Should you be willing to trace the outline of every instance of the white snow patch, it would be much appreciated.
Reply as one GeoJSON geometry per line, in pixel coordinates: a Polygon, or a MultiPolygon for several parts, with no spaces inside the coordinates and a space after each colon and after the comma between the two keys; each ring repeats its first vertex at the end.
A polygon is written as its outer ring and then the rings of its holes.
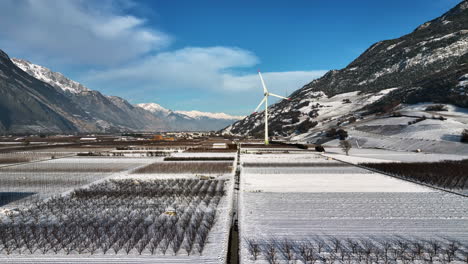
{"type": "Polygon", "coordinates": [[[204,112],[193,110],[191,111],[176,111],[176,113],[182,114],[190,117],[195,119],[199,119],[205,117],[215,119],[235,120],[239,120],[244,118],[244,116],[234,116],[223,113],[218,113],[204,112]]]}
{"type": "Polygon", "coordinates": [[[25,60],[12,58],[12,61],[15,65],[33,77],[64,91],[68,91],[72,93],[77,93],[86,92],[91,91],[81,84],[66,77],[58,72],[54,72],[47,68],[39,65],[37,65],[25,60]]]}
{"type": "Polygon", "coordinates": [[[154,103],[140,103],[142,104],[137,104],[136,106],[144,109],[154,114],[155,113],[161,113],[165,115],[168,115],[173,112],[172,111],[161,106],[161,105],[154,103]]]}

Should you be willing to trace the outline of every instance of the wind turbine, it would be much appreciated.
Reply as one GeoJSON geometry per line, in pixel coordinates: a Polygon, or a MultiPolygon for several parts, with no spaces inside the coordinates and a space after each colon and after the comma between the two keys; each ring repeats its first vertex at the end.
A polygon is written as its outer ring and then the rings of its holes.
{"type": "Polygon", "coordinates": [[[263,99],[257,107],[254,112],[255,115],[257,112],[257,111],[264,102],[265,106],[265,145],[267,145],[269,144],[268,133],[268,96],[272,96],[277,97],[283,99],[290,100],[290,98],[285,97],[268,92],[268,91],[260,71],[259,69],[258,72],[263,88],[264,93],[264,97],[263,99]]]}

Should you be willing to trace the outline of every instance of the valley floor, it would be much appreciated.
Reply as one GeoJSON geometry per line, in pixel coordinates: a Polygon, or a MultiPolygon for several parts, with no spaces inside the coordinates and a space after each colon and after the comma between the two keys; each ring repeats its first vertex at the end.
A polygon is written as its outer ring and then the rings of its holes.
{"type": "MultiPolygon", "coordinates": [[[[439,241],[443,244],[453,240],[460,243],[462,252],[468,251],[468,198],[367,170],[353,165],[364,162],[411,162],[467,159],[468,155],[440,154],[430,154],[359,148],[351,149],[350,156],[346,156],[339,148],[327,147],[324,154],[291,148],[252,148],[242,145],[239,156],[234,153],[172,153],[177,161],[164,161],[163,157],[142,158],[108,157],[68,157],[0,168],[0,192],[33,193],[30,197],[22,197],[1,207],[0,218],[5,221],[7,209],[26,207],[34,201],[48,200],[55,195],[69,196],[76,188],[88,188],[107,181],[122,181],[129,180],[138,185],[147,181],[177,179],[199,179],[203,177],[225,181],[225,193],[216,208],[216,221],[208,236],[207,244],[201,255],[197,253],[187,254],[182,248],[178,253],[157,251],[153,254],[146,250],[139,254],[135,249],[127,253],[121,251],[117,254],[99,252],[91,253],[63,252],[42,254],[38,251],[31,254],[25,249],[8,254],[0,250],[0,263],[226,263],[230,229],[234,219],[238,220],[241,263],[268,263],[266,254],[261,253],[256,261],[249,252],[247,241],[254,240],[264,247],[269,243],[287,240],[300,245],[313,241],[324,241],[326,250],[331,250],[332,239],[381,242],[386,239],[412,241],[439,241]],[[231,173],[194,173],[182,171],[186,162],[196,166],[203,163],[219,166],[227,162],[232,168],[231,173]],[[171,171],[162,172],[147,170],[139,174],[140,169],[152,164],[172,164],[171,171]],[[240,183],[238,191],[235,184],[235,170],[238,157],[240,162],[240,183]],[[180,161],[188,158],[207,159],[212,161],[180,161]],[[216,157],[230,161],[213,161],[216,157]]],[[[280,251],[275,257],[282,263],[287,263],[280,251]]],[[[201,206],[198,210],[209,211],[208,207],[201,206]]],[[[298,253],[294,253],[296,259],[300,260],[298,253]]]]}

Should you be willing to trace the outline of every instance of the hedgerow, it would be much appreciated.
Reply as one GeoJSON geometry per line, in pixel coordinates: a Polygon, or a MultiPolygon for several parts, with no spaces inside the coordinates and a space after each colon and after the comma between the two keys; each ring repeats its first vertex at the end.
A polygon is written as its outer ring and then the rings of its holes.
{"type": "Polygon", "coordinates": [[[360,165],[384,172],[397,175],[408,179],[448,189],[468,189],[468,160],[462,160],[460,161],[450,161],[432,162],[396,163],[364,163],[360,165]]]}
{"type": "Polygon", "coordinates": [[[155,162],[157,163],[150,164],[144,167],[138,169],[133,172],[134,174],[155,173],[230,173],[232,170],[233,162],[187,162],[167,163],[155,162]]]}

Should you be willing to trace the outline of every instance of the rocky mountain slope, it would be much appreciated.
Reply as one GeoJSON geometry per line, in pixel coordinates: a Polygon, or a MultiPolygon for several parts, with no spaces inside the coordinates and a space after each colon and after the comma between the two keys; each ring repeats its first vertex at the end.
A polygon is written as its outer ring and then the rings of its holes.
{"type": "Polygon", "coordinates": [[[223,114],[218,117],[210,113],[197,112],[201,117],[193,117],[183,113],[176,112],[160,107],[158,111],[154,108],[155,104],[150,104],[135,106],[124,99],[116,96],[106,96],[97,91],[91,90],[81,84],[66,77],[60,73],[54,72],[49,69],[22,59],[10,59],[6,53],[1,52],[0,61],[0,92],[3,96],[0,100],[0,133],[24,133],[39,132],[43,133],[100,132],[144,131],[217,130],[230,124],[240,119],[223,114]]]}
{"type": "MultiPolygon", "coordinates": [[[[150,113],[132,105],[122,98],[106,96],[97,91],[90,90],[78,82],[69,79],[60,73],[54,72],[46,68],[21,59],[12,59],[13,63],[27,74],[53,87],[57,93],[68,99],[69,104],[79,108],[93,119],[88,120],[95,125],[95,128],[87,129],[83,131],[102,132],[137,131],[163,130],[168,128],[164,121],[156,117],[150,113]]],[[[44,127],[41,132],[56,132],[54,131],[48,131],[48,127],[44,127]]],[[[77,125],[79,133],[83,130],[77,125]]]]}
{"type": "MultiPolygon", "coordinates": [[[[424,102],[445,103],[460,107],[468,107],[468,86],[466,81],[468,70],[468,0],[465,0],[443,15],[418,27],[411,33],[396,39],[381,41],[374,44],[344,69],[331,71],[294,92],[290,97],[291,101],[284,100],[271,106],[270,129],[272,135],[295,137],[305,137],[327,128],[345,125],[358,120],[374,117],[378,114],[388,114],[405,105],[424,102]]],[[[263,132],[264,112],[253,114],[223,130],[223,132],[242,135],[259,135],[263,132]]]]}
{"type": "Polygon", "coordinates": [[[94,122],[94,118],[79,107],[67,96],[60,92],[54,87],[31,76],[17,67],[10,59],[7,54],[0,50],[0,132],[7,132],[13,131],[17,133],[46,130],[52,132],[79,132],[96,131],[100,129],[99,125],[94,122]]]}

